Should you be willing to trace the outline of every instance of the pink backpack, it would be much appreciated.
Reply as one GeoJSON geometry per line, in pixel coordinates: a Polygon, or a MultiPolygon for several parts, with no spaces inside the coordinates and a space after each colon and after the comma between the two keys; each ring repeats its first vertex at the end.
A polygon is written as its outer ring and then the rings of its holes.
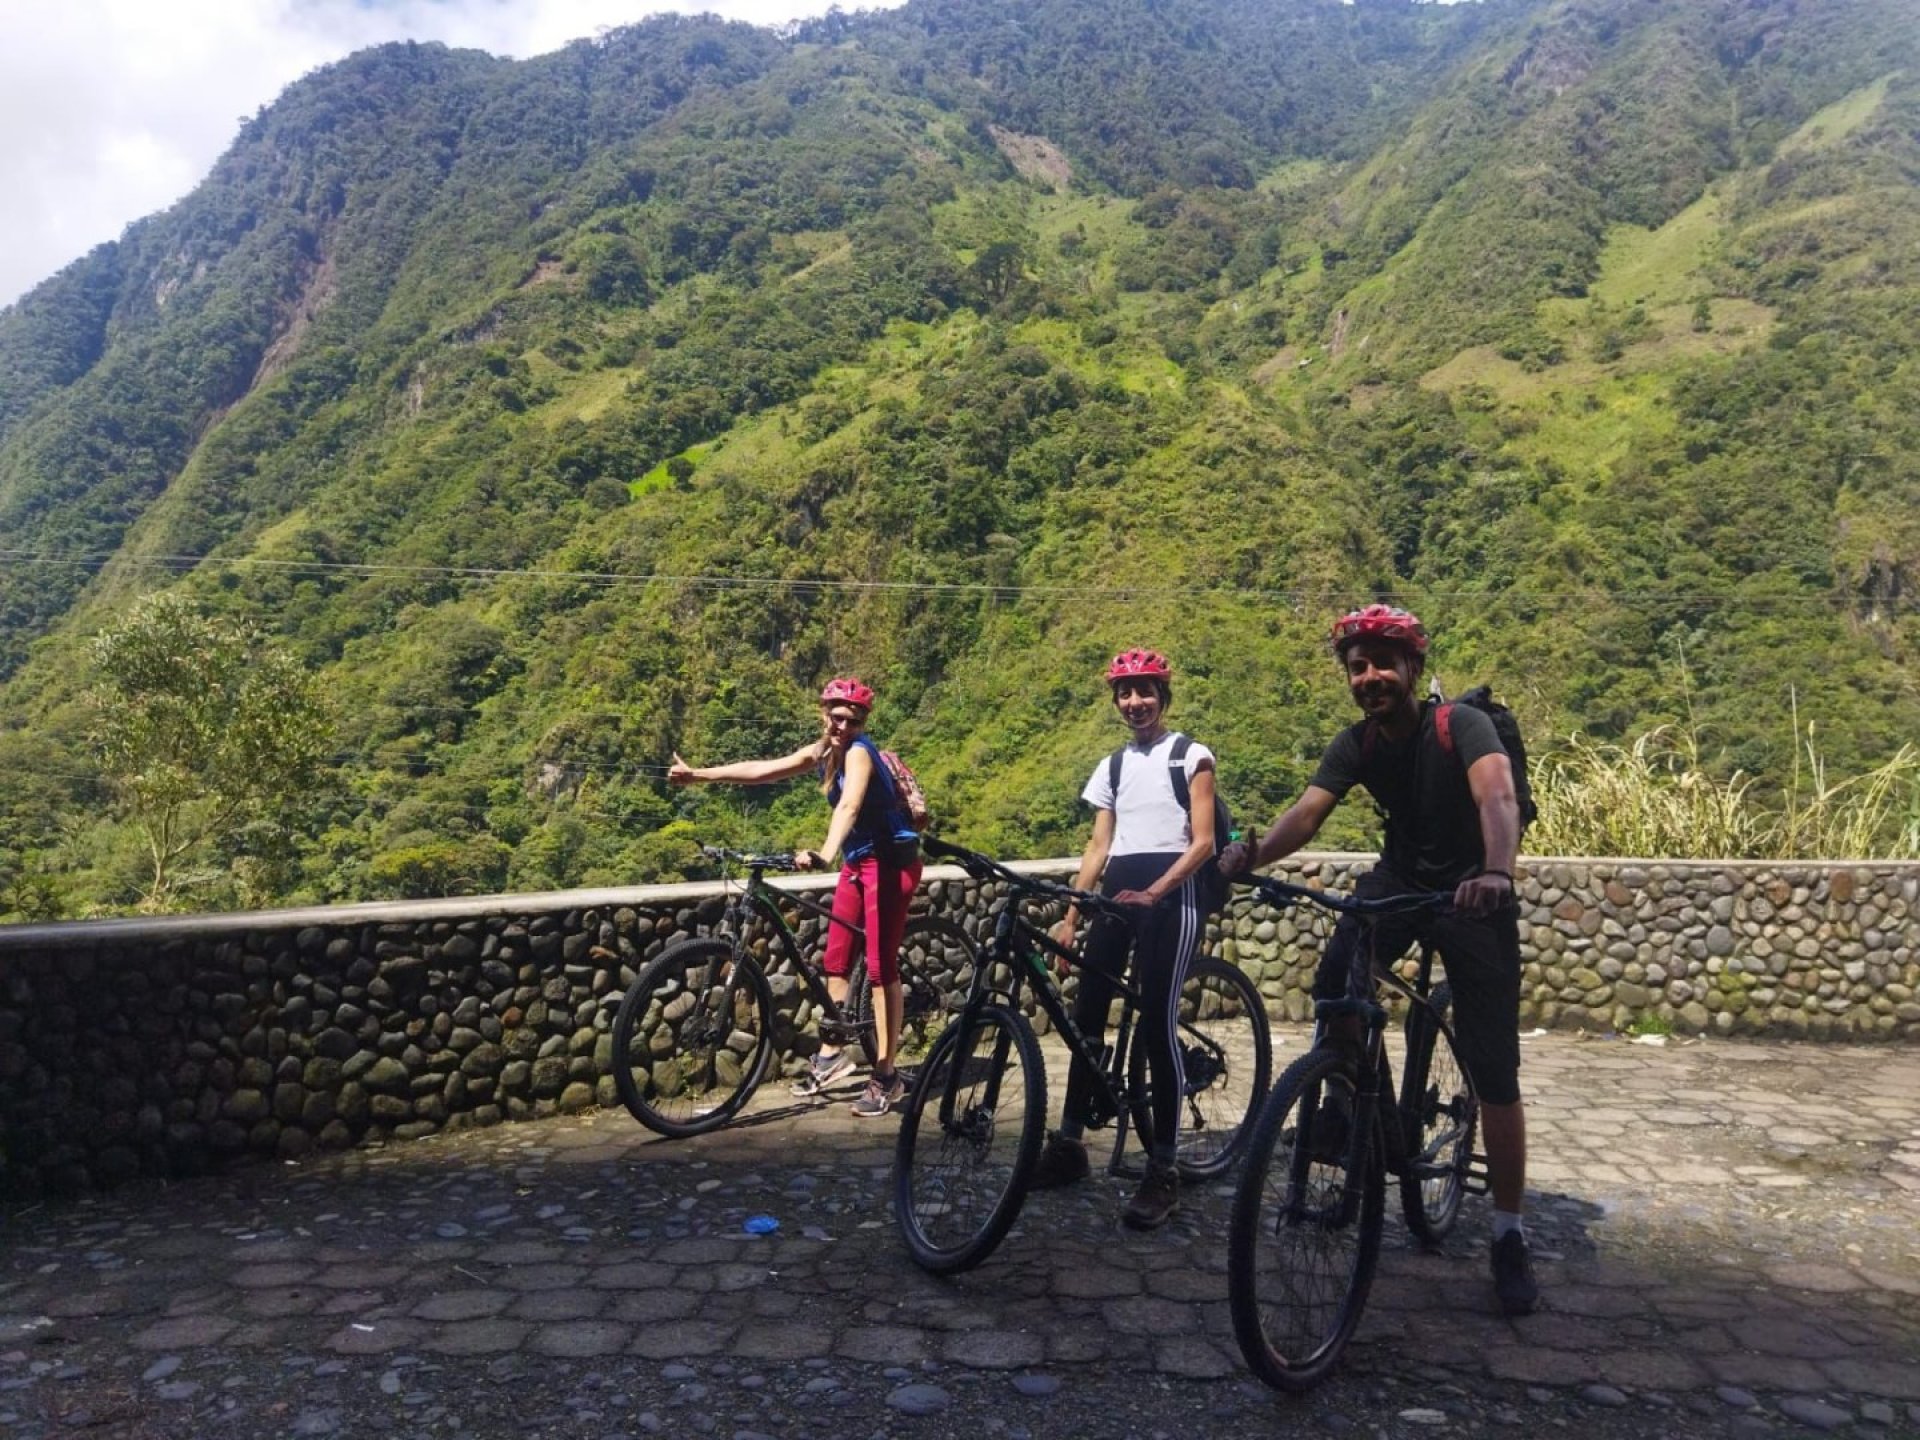
{"type": "Polygon", "coordinates": [[[924,831],[929,820],[930,812],[923,789],[911,770],[895,751],[882,749],[879,753],[892,781],[896,799],[915,832],[924,831]]]}

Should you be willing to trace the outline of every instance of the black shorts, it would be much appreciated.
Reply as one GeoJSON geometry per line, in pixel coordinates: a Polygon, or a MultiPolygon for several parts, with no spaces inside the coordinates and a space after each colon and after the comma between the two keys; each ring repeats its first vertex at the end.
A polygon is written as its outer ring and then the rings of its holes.
{"type": "MultiPolygon", "coordinates": [[[[1520,1099],[1518,1021],[1521,968],[1516,905],[1489,914],[1472,916],[1427,910],[1380,916],[1374,923],[1374,969],[1390,966],[1416,941],[1429,940],[1439,952],[1452,994],[1452,1020],[1460,1056],[1483,1102],[1508,1105],[1520,1099]]],[[[1341,917],[1317,970],[1313,993],[1319,999],[1344,998],[1366,924],[1356,916],[1341,917]]],[[[1354,893],[1361,898],[1377,898],[1414,889],[1382,867],[1362,875],[1354,893]]]]}

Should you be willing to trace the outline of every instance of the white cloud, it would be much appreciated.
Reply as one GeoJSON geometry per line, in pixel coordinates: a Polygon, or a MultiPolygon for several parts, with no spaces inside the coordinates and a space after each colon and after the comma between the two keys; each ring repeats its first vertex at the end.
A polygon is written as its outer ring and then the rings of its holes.
{"type": "Polygon", "coordinates": [[[7,16],[6,43],[0,46],[0,194],[14,218],[0,254],[0,306],[4,306],[97,244],[117,237],[126,225],[185,196],[232,139],[238,125],[304,73],[367,46],[400,39],[432,40],[519,57],[552,51],[570,40],[664,11],[709,12],[755,24],[774,24],[827,9],[827,0],[421,0],[43,0],[7,16]]]}

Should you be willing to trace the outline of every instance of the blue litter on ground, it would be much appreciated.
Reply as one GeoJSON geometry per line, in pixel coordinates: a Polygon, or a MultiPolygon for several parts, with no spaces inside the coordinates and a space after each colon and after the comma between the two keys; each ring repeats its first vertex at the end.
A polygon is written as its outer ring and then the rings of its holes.
{"type": "Polygon", "coordinates": [[[775,1232],[779,1227],[778,1219],[770,1215],[761,1214],[752,1216],[746,1219],[743,1227],[746,1233],[756,1235],[763,1235],[775,1232]]]}

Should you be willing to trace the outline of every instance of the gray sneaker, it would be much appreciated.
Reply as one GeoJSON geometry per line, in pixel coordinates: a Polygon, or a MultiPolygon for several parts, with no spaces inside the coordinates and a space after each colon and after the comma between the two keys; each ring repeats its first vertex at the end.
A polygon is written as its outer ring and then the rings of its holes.
{"type": "Polygon", "coordinates": [[[817,1094],[854,1070],[856,1063],[849,1050],[843,1049],[831,1055],[817,1053],[810,1059],[806,1073],[792,1086],[792,1094],[799,1096],[809,1096],[817,1094]]]}
{"type": "Polygon", "coordinates": [[[906,1095],[906,1086],[900,1075],[896,1072],[889,1076],[871,1076],[862,1094],[852,1102],[851,1109],[854,1116],[862,1118],[878,1118],[883,1116],[906,1095]]]}

